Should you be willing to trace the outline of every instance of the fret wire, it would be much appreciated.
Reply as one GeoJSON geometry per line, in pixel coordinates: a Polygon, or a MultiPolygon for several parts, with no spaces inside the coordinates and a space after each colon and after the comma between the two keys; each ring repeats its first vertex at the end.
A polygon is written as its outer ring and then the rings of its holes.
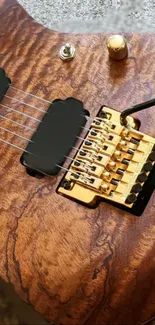
{"type": "Polygon", "coordinates": [[[10,88],[11,88],[15,90],[17,90],[24,93],[29,95],[30,96],[38,99],[51,104],[51,101],[47,100],[43,98],[39,97],[38,96],[33,94],[19,89],[15,87],[11,86],[11,85],[10,83],[10,88]]]}
{"type": "Polygon", "coordinates": [[[45,110],[38,108],[37,107],[27,103],[27,102],[22,101],[13,97],[6,95],[4,95],[4,97],[14,100],[22,104],[37,110],[44,113],[47,113],[45,110]]]}
{"type": "Polygon", "coordinates": [[[34,132],[36,132],[36,130],[29,127],[25,125],[15,121],[9,118],[2,115],[0,115],[0,120],[1,118],[9,121],[12,122],[17,125],[30,130],[34,132]]]}
{"type": "Polygon", "coordinates": [[[5,128],[0,126],[0,130],[2,130],[9,133],[14,135],[26,141],[32,142],[34,141],[30,140],[29,139],[18,134],[5,128]]]}
{"type": "Polygon", "coordinates": [[[9,107],[6,105],[4,105],[0,103],[0,107],[1,106],[16,113],[24,116],[32,119],[33,120],[38,121],[36,122],[41,122],[42,124],[42,121],[27,114],[19,111],[10,107],[9,107]]]}

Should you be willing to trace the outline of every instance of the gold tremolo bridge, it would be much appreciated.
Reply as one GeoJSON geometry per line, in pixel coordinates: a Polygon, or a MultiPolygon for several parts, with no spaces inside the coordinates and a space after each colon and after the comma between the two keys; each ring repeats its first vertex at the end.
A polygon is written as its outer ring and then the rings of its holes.
{"type": "Polygon", "coordinates": [[[91,207],[95,207],[98,201],[103,199],[117,205],[122,206],[128,210],[135,208],[138,201],[141,207],[136,208],[135,214],[141,214],[142,200],[145,201],[142,193],[147,182],[155,164],[155,139],[138,131],[139,127],[139,122],[131,117],[126,118],[128,122],[126,126],[121,125],[120,120],[120,112],[104,106],[98,117],[93,120],[88,133],[72,162],[69,169],[57,190],[59,193],[78,201],[91,207]]]}

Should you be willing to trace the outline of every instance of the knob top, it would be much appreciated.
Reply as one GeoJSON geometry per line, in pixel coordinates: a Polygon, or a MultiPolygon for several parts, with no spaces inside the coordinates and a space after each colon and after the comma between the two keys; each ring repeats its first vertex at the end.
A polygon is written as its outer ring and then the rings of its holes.
{"type": "Polygon", "coordinates": [[[114,59],[116,60],[120,60],[125,58],[128,54],[128,50],[127,41],[122,35],[112,35],[107,41],[107,47],[109,52],[109,56],[114,59]]]}

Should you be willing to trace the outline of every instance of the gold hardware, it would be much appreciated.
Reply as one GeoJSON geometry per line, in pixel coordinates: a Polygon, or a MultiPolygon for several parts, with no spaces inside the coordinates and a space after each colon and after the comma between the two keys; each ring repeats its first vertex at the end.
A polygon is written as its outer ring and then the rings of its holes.
{"type": "Polygon", "coordinates": [[[128,143],[124,140],[122,140],[121,142],[120,140],[119,147],[120,149],[125,150],[126,150],[127,144],[128,143]]]}
{"type": "Polygon", "coordinates": [[[109,52],[109,56],[114,59],[116,60],[120,60],[126,58],[128,54],[128,48],[127,41],[124,36],[118,35],[112,35],[107,41],[107,47],[109,52]]]}
{"type": "Polygon", "coordinates": [[[138,131],[137,128],[138,123],[130,115],[128,118],[128,124],[130,128],[125,127],[120,124],[120,112],[104,106],[104,111],[109,117],[109,123],[106,124],[106,130],[105,127],[105,119],[99,118],[97,116],[93,122],[86,138],[83,142],[74,159],[74,160],[65,176],[65,181],[71,182],[72,186],[68,189],[68,187],[59,186],[58,192],[69,197],[82,202],[88,205],[92,206],[98,197],[104,199],[121,204],[127,207],[132,208],[137,199],[138,196],[150,174],[151,171],[155,164],[155,139],[138,131]],[[106,134],[106,138],[103,141],[103,134],[106,134]],[[95,132],[91,134],[92,130],[96,130],[96,134],[95,132]],[[75,162],[79,161],[80,165],[75,162]]]}
{"type": "Polygon", "coordinates": [[[109,189],[109,185],[108,184],[104,184],[101,186],[101,190],[106,193],[107,193],[109,189]]]}
{"type": "Polygon", "coordinates": [[[109,181],[111,178],[111,174],[107,171],[103,173],[103,178],[105,181],[109,181]]]}
{"type": "Polygon", "coordinates": [[[114,156],[114,157],[117,161],[121,161],[121,156],[122,158],[121,151],[115,151],[114,156]]]}
{"type": "Polygon", "coordinates": [[[67,44],[61,47],[59,54],[60,58],[64,61],[70,61],[74,59],[76,54],[76,51],[74,46],[68,43],[67,44]]]}
{"type": "Polygon", "coordinates": [[[113,162],[111,162],[107,165],[108,169],[112,171],[115,170],[116,166],[116,163],[112,161],[113,162]]]}
{"type": "Polygon", "coordinates": [[[129,140],[129,134],[130,134],[129,130],[125,129],[124,129],[122,133],[122,138],[126,140],[129,140]]]}

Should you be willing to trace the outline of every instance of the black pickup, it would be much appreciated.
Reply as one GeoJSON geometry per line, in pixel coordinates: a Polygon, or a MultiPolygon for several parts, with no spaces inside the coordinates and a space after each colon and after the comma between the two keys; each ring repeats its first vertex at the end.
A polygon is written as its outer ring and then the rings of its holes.
{"type": "Polygon", "coordinates": [[[4,96],[9,88],[11,84],[11,82],[10,78],[7,77],[5,72],[4,69],[0,68],[0,102],[1,102],[4,96]]]}
{"type": "Polygon", "coordinates": [[[88,113],[84,108],[82,102],[73,98],[68,98],[65,100],[55,100],[50,106],[48,110],[43,117],[36,131],[33,135],[31,140],[21,158],[21,163],[30,171],[32,175],[36,172],[43,175],[56,176],[64,162],[71,151],[77,140],[77,136],[79,136],[86,121],[86,116],[88,113]]]}

